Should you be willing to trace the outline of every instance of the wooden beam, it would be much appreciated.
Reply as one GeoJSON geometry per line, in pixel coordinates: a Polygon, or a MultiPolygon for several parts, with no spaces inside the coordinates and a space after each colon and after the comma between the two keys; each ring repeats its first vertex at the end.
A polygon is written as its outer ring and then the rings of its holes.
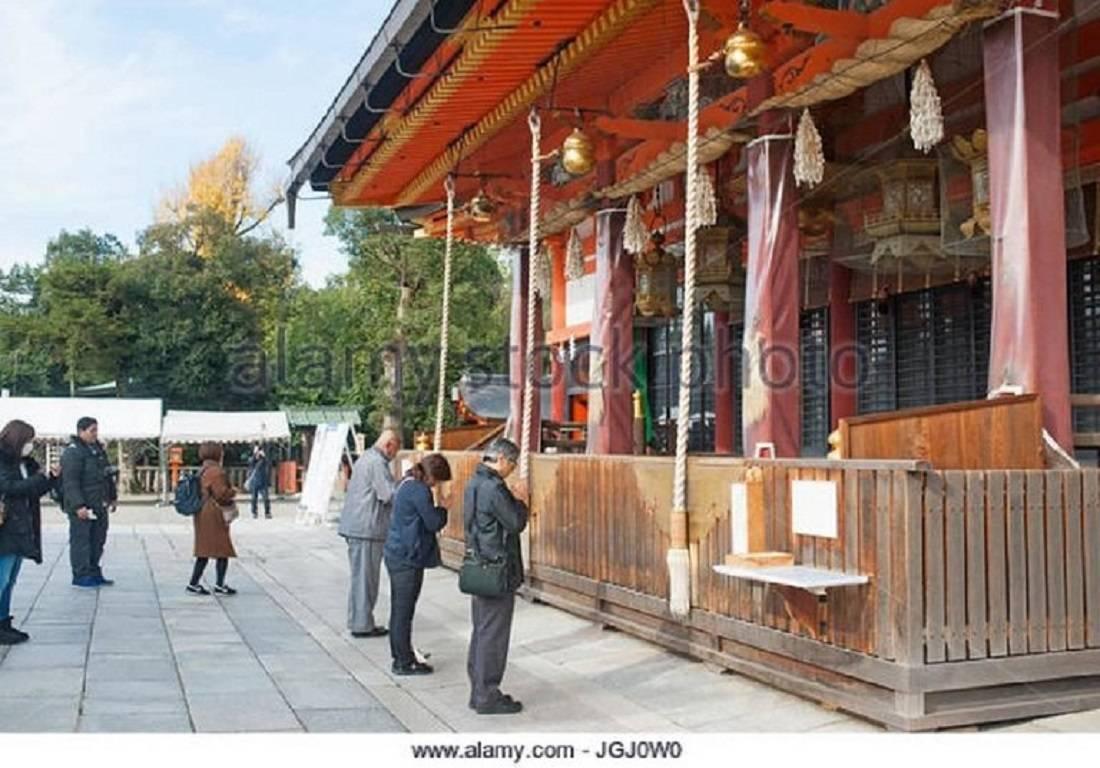
{"type": "Polygon", "coordinates": [[[673,121],[645,120],[621,117],[600,116],[595,121],[596,128],[606,133],[629,139],[658,139],[666,141],[676,141],[683,140],[686,135],[687,127],[686,121],[673,121]]]}
{"type": "Polygon", "coordinates": [[[867,15],[851,11],[837,11],[794,2],[782,1],[770,2],[761,7],[761,15],[782,24],[788,25],[797,30],[827,35],[832,38],[861,39],[866,37],[869,26],[867,15]]]}

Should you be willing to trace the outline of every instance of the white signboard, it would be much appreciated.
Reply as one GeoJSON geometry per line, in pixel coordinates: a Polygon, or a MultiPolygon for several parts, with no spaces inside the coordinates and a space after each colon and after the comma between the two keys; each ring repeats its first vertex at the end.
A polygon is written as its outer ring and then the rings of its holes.
{"type": "Polygon", "coordinates": [[[587,274],[582,277],[566,282],[566,326],[574,326],[592,322],[593,318],[595,290],[595,274],[587,274]]]}
{"type": "Polygon", "coordinates": [[[732,540],[731,549],[732,554],[740,555],[749,553],[749,528],[746,484],[742,482],[732,483],[730,487],[731,499],[730,515],[732,540]]]}
{"type": "Polygon", "coordinates": [[[298,509],[297,522],[309,525],[319,525],[325,522],[332,497],[334,484],[341,466],[341,460],[346,448],[348,433],[351,427],[347,424],[324,424],[317,427],[298,509]]]}
{"type": "Polygon", "coordinates": [[[834,539],[838,537],[837,488],[834,481],[795,480],[791,481],[792,531],[798,535],[811,536],[834,539]]]}

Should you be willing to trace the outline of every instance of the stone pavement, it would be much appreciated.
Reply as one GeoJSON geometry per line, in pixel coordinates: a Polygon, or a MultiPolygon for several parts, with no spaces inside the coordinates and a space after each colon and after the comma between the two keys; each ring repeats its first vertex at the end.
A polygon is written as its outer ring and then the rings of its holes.
{"type": "MultiPolygon", "coordinates": [[[[191,525],[168,510],[124,508],[114,517],[104,569],[118,584],[93,592],[71,587],[63,526],[50,525],[46,532],[47,563],[40,567],[25,563],[15,595],[16,624],[32,634],[32,641],[0,652],[0,731],[61,732],[477,732],[876,731],[875,726],[744,678],[724,673],[546,606],[518,601],[506,690],[525,702],[525,712],[515,717],[480,717],[466,708],[465,652],[469,629],[468,600],[457,591],[455,574],[442,569],[428,572],[414,625],[414,643],[430,653],[436,674],[420,678],[392,678],[387,640],[353,640],[344,629],[347,567],[343,542],[332,530],[296,527],[290,505],[280,505],[274,521],[242,519],[233,528],[240,559],[231,563],[228,580],[240,594],[224,598],[190,596],[183,591],[191,566],[191,525]]],[[[1074,730],[1100,729],[1098,713],[1069,716],[1074,730]]],[[[1059,727],[1060,717],[1024,726],[1049,730],[1059,727]]],[[[389,615],[384,584],[378,618],[389,615]]]]}

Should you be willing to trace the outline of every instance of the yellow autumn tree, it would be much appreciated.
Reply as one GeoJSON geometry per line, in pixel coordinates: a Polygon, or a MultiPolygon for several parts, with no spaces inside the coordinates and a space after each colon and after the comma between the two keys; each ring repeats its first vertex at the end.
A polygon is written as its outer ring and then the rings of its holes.
{"type": "Polygon", "coordinates": [[[231,137],[213,156],[191,167],[186,185],[165,195],[158,210],[158,220],[164,223],[175,223],[184,226],[195,252],[202,256],[209,256],[214,238],[222,234],[243,236],[262,224],[283,199],[281,190],[273,189],[261,195],[255,190],[259,159],[243,137],[231,137]]]}

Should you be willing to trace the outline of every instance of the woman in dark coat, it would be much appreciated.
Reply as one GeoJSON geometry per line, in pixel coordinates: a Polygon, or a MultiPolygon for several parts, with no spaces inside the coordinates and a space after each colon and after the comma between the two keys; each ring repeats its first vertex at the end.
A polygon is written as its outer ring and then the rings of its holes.
{"type": "Polygon", "coordinates": [[[384,559],[390,579],[391,593],[390,639],[393,673],[399,675],[430,674],[433,670],[430,665],[417,660],[411,642],[412,623],[426,568],[434,568],[442,564],[436,535],[446,524],[449,499],[441,490],[441,484],[451,480],[451,471],[447,460],[439,454],[430,454],[414,465],[406,474],[394,495],[391,522],[384,548],[384,559]]]}
{"type": "Polygon", "coordinates": [[[26,641],[29,635],[12,627],[11,596],[24,558],[40,564],[42,560],[41,516],[40,498],[56,486],[56,473],[43,474],[38,464],[31,456],[35,434],[33,427],[23,421],[15,420],[8,423],[0,432],[0,504],[2,508],[0,524],[0,645],[12,645],[26,641]]]}
{"type": "Polygon", "coordinates": [[[226,522],[223,509],[233,505],[237,490],[229,484],[227,476],[222,466],[224,448],[216,442],[206,442],[199,447],[199,458],[202,462],[200,481],[203,499],[203,507],[193,518],[194,526],[194,555],[196,559],[191,580],[185,591],[198,595],[207,595],[211,593],[199,582],[210,558],[216,559],[216,584],[213,590],[216,594],[235,595],[236,591],[225,583],[229,558],[235,558],[236,554],[230,535],[230,524],[226,522]]]}

